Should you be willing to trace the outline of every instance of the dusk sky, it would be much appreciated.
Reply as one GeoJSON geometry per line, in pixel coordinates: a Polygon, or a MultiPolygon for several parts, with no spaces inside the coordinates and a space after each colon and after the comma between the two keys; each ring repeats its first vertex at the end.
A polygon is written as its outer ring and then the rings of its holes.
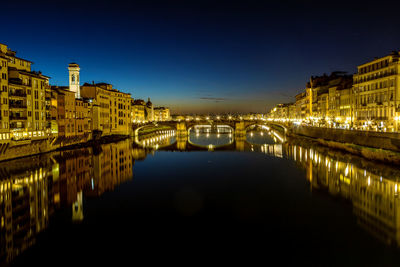
{"type": "Polygon", "coordinates": [[[134,98],[151,99],[156,106],[169,106],[173,113],[244,112],[265,112],[277,103],[293,101],[296,94],[301,92],[311,75],[320,75],[338,70],[354,73],[357,65],[399,49],[400,37],[400,21],[396,1],[379,1],[379,5],[362,1],[331,1],[309,1],[297,4],[293,1],[265,1],[263,5],[248,1],[239,2],[185,1],[172,3],[148,1],[125,3],[98,1],[10,1],[2,4],[2,27],[0,41],[18,52],[18,56],[34,61],[33,70],[39,70],[51,77],[50,84],[55,85],[68,85],[68,63],[75,62],[81,66],[81,83],[94,81],[111,83],[117,89],[131,93],[134,98]]]}

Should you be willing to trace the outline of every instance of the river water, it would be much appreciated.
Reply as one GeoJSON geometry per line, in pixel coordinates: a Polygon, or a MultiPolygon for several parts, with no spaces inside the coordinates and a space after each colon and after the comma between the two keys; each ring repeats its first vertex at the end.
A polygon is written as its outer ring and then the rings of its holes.
{"type": "Polygon", "coordinates": [[[188,140],[178,140],[172,131],[165,131],[159,136],[141,140],[140,146],[129,140],[98,147],[59,152],[0,163],[1,185],[1,226],[0,255],[2,263],[18,265],[93,264],[110,262],[120,266],[124,261],[130,264],[171,264],[175,265],[243,263],[247,265],[255,263],[270,264],[277,260],[282,264],[340,265],[365,266],[398,265],[400,258],[400,205],[398,193],[399,169],[367,161],[357,157],[316,146],[289,141],[282,144],[278,134],[264,129],[254,129],[243,139],[237,141],[230,131],[202,130],[191,132],[188,140]]]}

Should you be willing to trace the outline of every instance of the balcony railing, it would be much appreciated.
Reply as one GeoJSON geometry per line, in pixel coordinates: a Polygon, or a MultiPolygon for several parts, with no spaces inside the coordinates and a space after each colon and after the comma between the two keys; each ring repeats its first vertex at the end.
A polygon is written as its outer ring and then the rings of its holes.
{"type": "Polygon", "coordinates": [[[376,122],[388,120],[388,117],[374,117],[368,116],[370,117],[363,116],[359,116],[355,119],[359,120],[374,121],[376,122]]]}
{"type": "Polygon", "coordinates": [[[20,129],[25,128],[25,124],[23,123],[19,124],[17,123],[10,123],[10,129],[17,129],[22,128],[20,129]]]}
{"type": "Polygon", "coordinates": [[[12,120],[27,120],[27,117],[25,116],[20,116],[10,115],[9,119],[12,120]]]}
{"type": "Polygon", "coordinates": [[[14,103],[10,102],[9,105],[10,108],[27,108],[27,105],[23,103],[14,103]]]}
{"type": "Polygon", "coordinates": [[[25,92],[21,91],[10,91],[9,94],[9,96],[15,96],[22,97],[26,97],[27,95],[25,92]]]}

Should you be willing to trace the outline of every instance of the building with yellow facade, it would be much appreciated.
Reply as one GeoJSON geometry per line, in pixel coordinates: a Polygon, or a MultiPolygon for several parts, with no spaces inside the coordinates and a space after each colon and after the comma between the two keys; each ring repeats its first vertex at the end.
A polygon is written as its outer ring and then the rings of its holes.
{"type": "Polygon", "coordinates": [[[103,135],[118,134],[128,135],[130,133],[131,123],[131,94],[121,92],[113,88],[111,84],[103,83],[92,84],[86,83],[80,87],[80,96],[90,102],[91,106],[92,123],[91,128],[94,130],[100,131],[103,135]]]}
{"type": "Polygon", "coordinates": [[[40,72],[32,71],[31,66],[32,62],[28,60],[17,57],[16,52],[11,50],[5,44],[0,44],[0,92],[1,103],[0,114],[0,142],[5,142],[23,140],[42,139],[47,138],[50,132],[50,128],[46,121],[46,111],[48,107],[46,104],[46,92],[49,88],[49,77],[44,75],[40,72]]]}
{"type": "Polygon", "coordinates": [[[170,116],[170,112],[169,108],[163,107],[158,107],[154,108],[154,120],[157,121],[169,121],[171,119],[170,116]]]}
{"type": "Polygon", "coordinates": [[[380,129],[390,131],[397,131],[400,112],[400,89],[399,70],[400,66],[399,59],[399,52],[395,51],[386,56],[372,60],[357,67],[357,72],[353,77],[354,82],[353,91],[353,104],[354,108],[353,119],[357,127],[363,129],[380,129]]]}
{"type": "Polygon", "coordinates": [[[132,122],[135,123],[142,123],[146,122],[146,104],[144,100],[140,99],[134,99],[136,100],[132,100],[131,102],[132,108],[131,106],[132,113],[131,111],[132,117],[132,122]]]}

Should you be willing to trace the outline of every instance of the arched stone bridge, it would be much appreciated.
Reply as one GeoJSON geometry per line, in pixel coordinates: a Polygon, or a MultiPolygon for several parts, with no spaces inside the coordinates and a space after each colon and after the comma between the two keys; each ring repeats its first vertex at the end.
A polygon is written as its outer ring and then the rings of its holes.
{"type": "Polygon", "coordinates": [[[156,122],[148,123],[144,125],[134,125],[133,128],[134,135],[137,136],[139,131],[140,130],[146,127],[157,125],[162,126],[167,126],[172,129],[176,130],[177,135],[187,135],[192,127],[199,125],[213,125],[217,126],[219,125],[224,126],[228,126],[232,128],[236,136],[240,136],[245,135],[248,128],[258,125],[263,126],[270,125],[274,125],[283,129],[285,134],[289,128],[285,125],[268,122],[261,120],[191,120],[189,121],[168,121],[156,122]]]}
{"type": "MultiPolygon", "coordinates": [[[[149,144],[145,145],[136,137],[134,143],[140,147],[150,149],[173,151],[202,151],[200,150],[209,151],[227,151],[225,150],[249,151],[253,149],[253,144],[247,141],[247,136],[239,136],[235,135],[234,139],[233,139],[228,143],[220,145],[206,145],[196,144],[191,141],[189,136],[182,135],[180,136],[175,136],[175,143],[159,144],[149,144]]],[[[271,129],[271,135],[277,138],[278,144],[281,144],[286,142],[285,136],[282,132],[271,129]]],[[[268,149],[272,151],[277,144],[265,144],[263,149],[268,149]]],[[[257,145],[260,146],[260,144],[257,145]]]]}

